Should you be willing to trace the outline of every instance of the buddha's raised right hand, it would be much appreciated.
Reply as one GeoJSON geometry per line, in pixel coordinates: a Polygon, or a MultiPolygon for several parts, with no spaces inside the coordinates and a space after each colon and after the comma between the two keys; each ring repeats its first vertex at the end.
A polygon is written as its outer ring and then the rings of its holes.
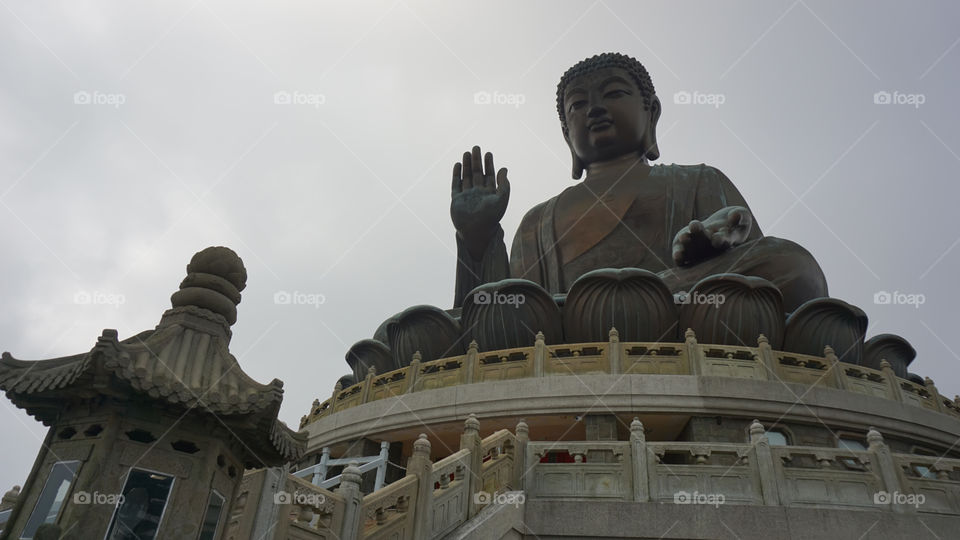
{"type": "Polygon", "coordinates": [[[461,163],[456,163],[453,169],[451,203],[450,211],[453,223],[458,232],[466,243],[469,251],[475,259],[479,259],[491,237],[496,233],[498,225],[505,213],[509,198],[510,188],[506,168],[502,168],[494,174],[495,169],[492,154],[488,151],[481,162],[481,150],[479,146],[474,146],[471,152],[465,152],[461,163]]]}

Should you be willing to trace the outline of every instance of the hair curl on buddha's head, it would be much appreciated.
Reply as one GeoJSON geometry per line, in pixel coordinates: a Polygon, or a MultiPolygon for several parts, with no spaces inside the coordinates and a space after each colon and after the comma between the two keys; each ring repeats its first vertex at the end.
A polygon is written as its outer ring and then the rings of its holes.
{"type": "Polygon", "coordinates": [[[564,95],[567,85],[576,77],[604,68],[620,68],[630,74],[642,94],[645,110],[650,110],[655,91],[652,81],[645,67],[635,58],[619,53],[603,53],[583,60],[571,67],[563,74],[557,87],[557,109],[564,135],[568,135],[568,127],[566,121],[564,102],[564,95]]]}

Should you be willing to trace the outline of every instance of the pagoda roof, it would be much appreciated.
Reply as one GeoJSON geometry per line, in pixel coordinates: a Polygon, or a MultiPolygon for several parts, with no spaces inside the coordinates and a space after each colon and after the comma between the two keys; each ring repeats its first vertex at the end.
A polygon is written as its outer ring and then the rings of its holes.
{"type": "Polygon", "coordinates": [[[88,352],[57,358],[33,361],[18,360],[5,351],[0,359],[0,388],[15,405],[46,425],[53,425],[68,402],[109,396],[122,401],[157,402],[175,410],[213,415],[243,442],[254,456],[270,465],[293,461],[302,456],[306,443],[306,436],[293,431],[277,418],[283,398],[283,383],[276,378],[267,385],[257,382],[245,373],[229,350],[231,318],[207,308],[174,301],[175,307],[166,311],[155,329],[142,332],[121,341],[116,330],[106,329],[88,352]]]}

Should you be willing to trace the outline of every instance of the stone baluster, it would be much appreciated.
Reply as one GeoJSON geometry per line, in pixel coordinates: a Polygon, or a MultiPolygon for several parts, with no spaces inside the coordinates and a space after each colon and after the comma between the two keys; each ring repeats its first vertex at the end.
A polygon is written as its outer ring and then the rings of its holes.
{"type": "MultiPolygon", "coordinates": [[[[873,454],[872,462],[876,464],[876,469],[880,473],[885,489],[891,496],[891,501],[893,492],[902,493],[897,467],[889,448],[885,443],[881,434],[871,426],[867,435],[868,447],[868,451],[873,454]]],[[[894,504],[891,509],[896,513],[904,513],[906,509],[914,508],[908,505],[894,504]]]]}
{"type": "Polygon", "coordinates": [[[687,351],[687,356],[689,364],[690,374],[695,375],[699,375],[703,373],[705,369],[702,351],[697,341],[695,332],[689,327],[685,333],[685,344],[687,351]]]}
{"type": "Polygon", "coordinates": [[[460,450],[466,449],[470,451],[469,461],[468,492],[468,519],[476,515],[480,508],[474,495],[483,489],[482,474],[482,440],[479,433],[480,424],[475,414],[471,413],[465,421],[460,443],[460,450]]]}
{"type": "Polygon", "coordinates": [[[464,373],[464,384],[470,384],[474,382],[476,378],[476,372],[479,354],[479,348],[476,340],[472,340],[469,345],[465,358],[463,367],[464,373]]]}
{"type": "Polygon", "coordinates": [[[390,443],[387,441],[382,441],[379,455],[380,463],[377,469],[375,480],[375,485],[374,490],[379,490],[384,486],[386,478],[387,466],[389,458],[389,451],[390,443]]]}
{"type": "Polygon", "coordinates": [[[337,405],[337,398],[343,389],[342,384],[339,380],[335,385],[330,399],[330,403],[327,409],[327,414],[333,413],[337,405]]]}
{"type": "Polygon", "coordinates": [[[345,503],[340,539],[345,540],[355,540],[359,538],[362,524],[362,493],[360,488],[361,478],[361,473],[357,462],[353,461],[341,473],[341,481],[336,493],[342,497],[345,503]]]}
{"type": "Polygon", "coordinates": [[[364,380],[362,391],[362,396],[361,403],[367,403],[371,394],[373,384],[371,383],[376,375],[376,366],[369,366],[367,374],[364,380]]]}
{"type": "Polygon", "coordinates": [[[420,351],[416,351],[413,355],[410,363],[407,369],[407,384],[406,393],[410,393],[416,391],[416,385],[419,377],[422,358],[420,351]]]}
{"type": "Polygon", "coordinates": [[[413,539],[431,538],[431,523],[434,487],[433,478],[433,464],[430,457],[431,451],[431,445],[425,434],[421,433],[418,439],[414,442],[412,454],[407,463],[406,476],[417,476],[417,496],[414,508],[414,516],[413,539]]]}
{"type": "Polygon", "coordinates": [[[317,467],[314,472],[312,479],[312,484],[319,486],[326,478],[330,456],[331,451],[329,447],[324,447],[321,452],[321,457],[317,467]]]}
{"type": "Polygon", "coordinates": [[[773,506],[780,505],[780,499],[772,453],[764,427],[756,418],[750,425],[751,455],[750,462],[754,464],[754,469],[759,473],[764,505],[773,506]]]}
{"type": "Polygon", "coordinates": [[[515,449],[514,461],[513,482],[514,489],[526,491],[527,487],[525,484],[526,480],[527,466],[527,451],[529,440],[529,428],[524,419],[520,419],[515,428],[515,432],[517,443],[515,449]]]}
{"type": "Polygon", "coordinates": [[[834,350],[831,346],[828,345],[824,347],[824,356],[828,364],[828,368],[830,371],[834,386],[839,389],[849,390],[847,382],[847,378],[843,363],[840,362],[834,350]]]}
{"type": "Polygon", "coordinates": [[[933,380],[929,377],[924,377],[924,385],[928,392],[930,392],[932,398],[934,399],[936,410],[942,413],[946,413],[948,412],[944,404],[943,398],[936,387],[933,380]]]}
{"type": "Polygon", "coordinates": [[[543,377],[544,373],[544,365],[547,360],[547,351],[545,341],[545,337],[542,331],[538,331],[536,335],[534,351],[533,366],[533,377],[543,377]]]}
{"type": "Polygon", "coordinates": [[[619,339],[619,333],[615,327],[611,327],[609,332],[608,355],[611,374],[618,374],[622,373],[622,360],[621,347],[619,339]]]}
{"type": "Polygon", "coordinates": [[[779,376],[777,368],[778,366],[778,362],[774,356],[772,347],[770,346],[768,338],[763,334],[758,335],[758,345],[760,360],[765,365],[765,375],[767,380],[778,380],[779,376]]]}
{"type": "Polygon", "coordinates": [[[900,402],[903,402],[902,391],[897,377],[890,364],[886,359],[881,359],[881,370],[888,386],[890,399],[900,402]]]}
{"type": "Polygon", "coordinates": [[[635,417],[630,425],[631,460],[633,485],[633,495],[634,501],[641,502],[647,502],[650,498],[650,493],[649,476],[646,463],[647,459],[647,448],[645,436],[644,427],[639,418],[635,417]]]}

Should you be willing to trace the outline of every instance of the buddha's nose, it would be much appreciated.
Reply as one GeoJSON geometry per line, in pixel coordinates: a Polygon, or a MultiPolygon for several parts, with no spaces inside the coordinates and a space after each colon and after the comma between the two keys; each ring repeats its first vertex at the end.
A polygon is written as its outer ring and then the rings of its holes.
{"type": "Polygon", "coordinates": [[[591,103],[588,112],[588,117],[593,118],[605,116],[607,112],[606,108],[600,103],[591,103]]]}

